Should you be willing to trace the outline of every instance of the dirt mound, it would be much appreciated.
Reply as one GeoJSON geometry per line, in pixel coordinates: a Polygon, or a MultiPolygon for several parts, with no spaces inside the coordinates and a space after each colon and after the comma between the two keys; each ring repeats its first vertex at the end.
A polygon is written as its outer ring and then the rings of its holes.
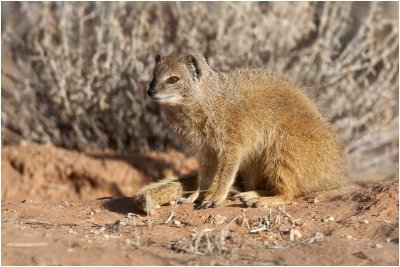
{"type": "Polygon", "coordinates": [[[107,196],[131,196],[142,184],[151,180],[171,175],[180,175],[197,168],[197,162],[192,158],[187,158],[182,154],[176,151],[169,151],[165,153],[159,153],[153,152],[143,155],[122,156],[109,152],[101,154],[95,153],[85,153],[57,148],[51,145],[29,145],[25,146],[13,146],[2,148],[2,200],[13,201],[31,200],[38,201],[59,201],[87,200],[107,196]]]}
{"type": "Polygon", "coordinates": [[[398,180],[367,184],[350,185],[340,189],[312,194],[298,198],[290,205],[266,208],[246,208],[238,201],[228,200],[215,209],[194,210],[192,205],[163,206],[151,217],[136,210],[131,198],[110,196],[130,196],[143,183],[158,177],[189,172],[198,166],[194,160],[174,151],[124,157],[112,154],[80,153],[44,145],[44,146],[5,147],[2,152],[2,265],[9,265],[399,265],[398,199],[398,180]]]}

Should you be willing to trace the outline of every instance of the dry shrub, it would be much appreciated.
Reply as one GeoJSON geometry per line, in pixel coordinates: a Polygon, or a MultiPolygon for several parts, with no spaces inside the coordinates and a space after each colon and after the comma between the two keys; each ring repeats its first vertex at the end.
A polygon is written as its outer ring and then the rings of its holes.
{"type": "Polygon", "coordinates": [[[205,54],[211,66],[221,70],[244,66],[264,66],[289,75],[306,86],[348,147],[356,168],[376,167],[391,168],[398,163],[398,19],[387,17],[387,8],[397,8],[394,3],[308,2],[232,2],[218,3],[196,2],[146,3],[136,2],[82,3],[54,2],[50,3],[21,3],[19,11],[26,19],[3,27],[2,42],[10,46],[14,60],[24,72],[24,79],[18,79],[4,72],[1,72],[14,82],[12,86],[2,88],[2,133],[12,133],[29,142],[50,142],[60,146],[82,149],[93,148],[109,148],[127,152],[166,148],[178,144],[168,132],[168,125],[160,113],[160,108],[145,97],[145,90],[152,73],[154,55],[187,50],[197,50],[205,54]],[[20,32],[16,30],[23,22],[25,26],[20,32]]]}

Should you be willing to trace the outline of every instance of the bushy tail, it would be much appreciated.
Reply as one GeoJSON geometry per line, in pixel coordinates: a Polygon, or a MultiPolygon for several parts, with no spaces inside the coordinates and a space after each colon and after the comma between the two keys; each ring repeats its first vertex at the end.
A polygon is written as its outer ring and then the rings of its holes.
{"type": "Polygon", "coordinates": [[[157,205],[163,205],[178,200],[182,196],[189,194],[197,189],[197,171],[192,173],[188,174],[181,177],[168,177],[156,182],[151,183],[141,188],[133,197],[136,207],[141,210],[148,213],[153,214],[157,205]]]}

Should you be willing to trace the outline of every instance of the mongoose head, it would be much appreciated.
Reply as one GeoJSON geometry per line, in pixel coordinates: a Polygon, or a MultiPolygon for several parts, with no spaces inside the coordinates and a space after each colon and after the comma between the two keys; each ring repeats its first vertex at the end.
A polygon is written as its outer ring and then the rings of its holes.
{"type": "Polygon", "coordinates": [[[196,53],[188,53],[186,54],[172,54],[164,57],[156,56],[155,58],[156,64],[154,70],[154,75],[147,91],[147,94],[154,100],[161,104],[174,106],[179,105],[185,106],[191,104],[202,96],[202,81],[207,73],[211,73],[211,70],[203,56],[196,53]]]}

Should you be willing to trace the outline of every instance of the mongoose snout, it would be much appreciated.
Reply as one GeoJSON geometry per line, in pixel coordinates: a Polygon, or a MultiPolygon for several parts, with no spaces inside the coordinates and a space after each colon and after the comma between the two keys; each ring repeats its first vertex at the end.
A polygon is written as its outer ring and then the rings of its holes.
{"type": "MultiPolygon", "coordinates": [[[[198,202],[197,208],[214,207],[222,203],[226,198],[236,181],[240,180],[242,192],[235,195],[247,206],[260,207],[268,204],[287,203],[297,196],[311,192],[335,188],[341,185],[345,180],[346,153],[330,124],[321,114],[315,105],[298,86],[265,69],[239,69],[226,72],[216,72],[208,64],[205,58],[196,52],[195,53],[173,54],[163,57],[157,56],[153,79],[146,93],[161,105],[172,127],[195,154],[200,164],[200,168],[197,177],[192,179],[193,192],[181,201],[188,203],[198,202]]],[[[166,184],[161,182],[159,188],[155,184],[148,188],[144,188],[136,195],[136,199],[145,199],[141,195],[150,193],[162,205],[178,196],[166,184]]],[[[176,180],[174,184],[177,189],[180,181],[176,180]]]]}
{"type": "Polygon", "coordinates": [[[152,80],[149,85],[149,86],[147,90],[147,95],[151,97],[153,97],[156,93],[155,84],[154,86],[155,82],[156,81],[152,80]]]}

